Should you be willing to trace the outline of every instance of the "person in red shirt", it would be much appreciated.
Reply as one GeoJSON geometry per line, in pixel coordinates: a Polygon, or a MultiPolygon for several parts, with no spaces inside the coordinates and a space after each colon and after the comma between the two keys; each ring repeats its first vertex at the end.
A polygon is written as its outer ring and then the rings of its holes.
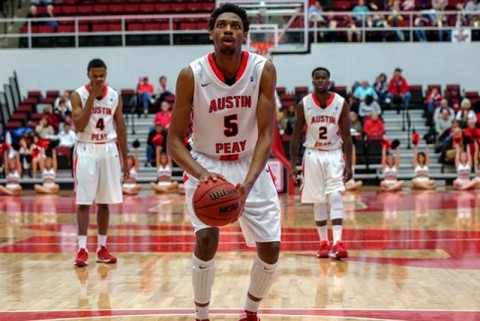
{"type": "Polygon", "coordinates": [[[142,79],[141,77],[137,88],[137,92],[138,98],[142,104],[143,106],[145,118],[146,116],[147,118],[149,105],[152,99],[152,96],[154,92],[154,87],[153,85],[149,83],[149,81],[148,77],[143,77],[142,79]]]}
{"type": "Polygon", "coordinates": [[[154,120],[154,124],[159,123],[164,129],[168,130],[171,120],[171,115],[172,113],[170,109],[170,105],[169,103],[164,101],[161,105],[161,109],[160,111],[156,113],[154,120]]]}
{"type": "MultiPolygon", "coordinates": [[[[402,75],[402,69],[396,68],[394,72],[393,76],[389,82],[389,92],[387,96],[392,102],[399,99],[402,99],[404,109],[408,109],[411,96],[411,93],[409,92],[409,88],[408,84],[406,80],[402,75]]],[[[399,109],[398,112],[399,114],[399,109]]]]}
{"type": "Polygon", "coordinates": [[[367,139],[381,139],[385,132],[384,124],[383,121],[379,118],[378,113],[374,112],[373,111],[370,117],[365,119],[364,123],[363,130],[367,136],[367,139]]]}

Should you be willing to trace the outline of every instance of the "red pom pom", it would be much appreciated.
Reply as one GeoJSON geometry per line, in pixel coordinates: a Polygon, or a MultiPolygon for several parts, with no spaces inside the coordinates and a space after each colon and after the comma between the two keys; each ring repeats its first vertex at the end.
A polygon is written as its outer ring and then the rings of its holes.
{"type": "Polygon", "coordinates": [[[456,134],[458,135],[455,135],[453,139],[455,144],[460,144],[462,142],[462,138],[461,134],[456,134]]]}
{"type": "Polygon", "coordinates": [[[391,143],[392,145],[391,141],[387,140],[389,139],[383,138],[382,141],[382,145],[386,147],[386,149],[391,149],[391,143]]]}
{"type": "Polygon", "coordinates": [[[4,142],[1,147],[2,147],[2,150],[7,151],[9,151],[11,147],[9,143],[5,142],[4,142]]]}
{"type": "Polygon", "coordinates": [[[414,145],[418,145],[420,138],[420,136],[419,135],[415,133],[416,134],[412,134],[412,144],[414,145]]]}
{"type": "Polygon", "coordinates": [[[161,146],[163,142],[163,136],[160,134],[158,134],[153,137],[152,142],[155,146],[161,146]]]}
{"type": "Polygon", "coordinates": [[[37,147],[35,147],[31,153],[31,157],[34,158],[35,158],[39,155],[40,149],[37,147]]]}
{"type": "Polygon", "coordinates": [[[39,140],[38,142],[38,146],[42,148],[47,149],[49,147],[50,141],[48,140],[39,140]]]}

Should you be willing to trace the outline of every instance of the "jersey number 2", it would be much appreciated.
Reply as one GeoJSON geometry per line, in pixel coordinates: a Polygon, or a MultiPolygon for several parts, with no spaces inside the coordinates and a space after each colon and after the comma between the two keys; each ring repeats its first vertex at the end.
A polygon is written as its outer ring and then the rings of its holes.
{"type": "Polygon", "coordinates": [[[319,139],[327,139],[327,127],[320,127],[319,130],[319,139]]]}
{"type": "Polygon", "coordinates": [[[238,116],[239,115],[235,114],[233,115],[225,116],[224,119],[224,135],[227,137],[233,137],[237,135],[238,135],[238,116]]]}

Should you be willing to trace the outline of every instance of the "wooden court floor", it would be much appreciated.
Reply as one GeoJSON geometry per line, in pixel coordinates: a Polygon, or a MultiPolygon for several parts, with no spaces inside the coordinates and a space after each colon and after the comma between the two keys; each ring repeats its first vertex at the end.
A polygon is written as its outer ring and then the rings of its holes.
{"type": "MultiPolygon", "coordinates": [[[[350,257],[342,262],[316,258],[318,238],[313,222],[312,206],[300,205],[298,197],[282,196],[282,248],[280,273],[269,294],[262,303],[260,313],[262,321],[291,321],[308,320],[331,321],[418,320],[461,321],[480,320],[480,193],[455,191],[384,193],[373,191],[344,194],[346,212],[344,238],[350,257]]],[[[97,264],[92,253],[87,268],[74,268],[73,263],[76,247],[75,205],[73,195],[69,193],[53,196],[0,197],[0,321],[42,320],[161,321],[166,320],[193,321],[190,261],[194,240],[182,195],[156,195],[146,192],[139,196],[126,198],[123,204],[111,207],[109,249],[120,258],[116,265],[97,264]]],[[[216,277],[211,300],[211,320],[238,320],[237,315],[242,308],[249,281],[249,272],[254,252],[245,247],[242,235],[237,225],[222,228],[219,252],[216,259],[216,277]]],[[[94,253],[96,240],[95,218],[92,214],[89,241],[90,252],[94,253]]]]}

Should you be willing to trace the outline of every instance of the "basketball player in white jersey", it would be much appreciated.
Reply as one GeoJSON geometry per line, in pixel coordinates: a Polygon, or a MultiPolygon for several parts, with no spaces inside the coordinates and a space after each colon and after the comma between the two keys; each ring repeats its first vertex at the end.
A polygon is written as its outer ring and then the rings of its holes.
{"type": "Polygon", "coordinates": [[[350,107],[343,97],[336,93],[329,91],[330,81],[330,72],[325,68],[320,67],[313,70],[312,75],[312,81],[314,92],[304,97],[296,108],[296,120],[291,142],[291,163],[290,178],[296,183],[297,173],[296,167],[299,154],[303,128],[307,125],[306,140],[303,144],[305,148],[302,167],[302,181],[300,189],[301,203],[314,203],[314,216],[320,240],[320,248],[317,254],[317,258],[335,258],[339,259],[348,257],[348,252],[342,242],[342,236],[344,212],[342,198],[342,193],[345,189],[345,183],[352,178],[352,139],[350,133],[350,107]],[[333,238],[333,245],[330,244],[328,236],[328,221],[327,204],[329,204],[333,238]]]}
{"type": "Polygon", "coordinates": [[[109,253],[106,244],[109,219],[109,204],[122,203],[122,183],[128,176],[126,132],[123,120],[121,96],[113,89],[106,85],[107,67],[101,59],[92,59],[88,65],[87,72],[89,84],[80,87],[72,94],[71,99],[75,127],[78,131],[78,142],[75,150],[74,163],[77,212],[78,236],[78,250],[75,264],[78,268],[88,265],[87,234],[89,222],[89,209],[94,201],[97,205],[98,243],[96,257],[97,262],[110,263],[116,263],[117,259],[109,253]]]}
{"type": "Polygon", "coordinates": [[[261,300],[265,297],[277,274],[280,245],[280,212],[278,196],[266,163],[270,155],[274,131],[276,71],[274,65],[262,56],[241,50],[242,44],[248,37],[249,24],[246,11],[233,4],[224,4],[212,13],[209,27],[210,37],[214,44],[214,52],[195,60],[181,71],[177,80],[175,105],[167,140],[167,150],[175,162],[185,170],[185,188],[187,203],[195,233],[195,248],[192,260],[192,273],[196,321],[209,320],[209,306],[214,278],[214,260],[219,240],[219,228],[211,227],[201,222],[192,211],[192,195],[197,185],[225,178],[237,186],[244,200],[244,212],[238,219],[248,246],[256,246],[257,254],[252,266],[250,283],[244,307],[238,319],[242,321],[258,321],[257,312],[261,300]],[[191,154],[184,143],[190,119],[193,123],[192,150],[191,154]]]}

